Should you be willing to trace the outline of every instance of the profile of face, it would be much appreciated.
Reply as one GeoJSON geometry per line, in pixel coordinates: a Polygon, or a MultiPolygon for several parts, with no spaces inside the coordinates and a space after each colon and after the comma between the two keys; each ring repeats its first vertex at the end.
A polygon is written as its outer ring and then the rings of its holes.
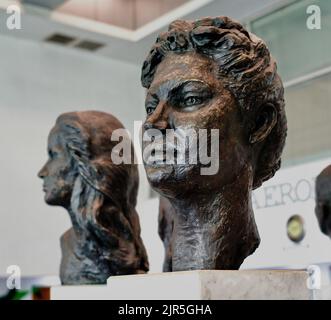
{"type": "MultiPolygon", "coordinates": [[[[70,285],[91,284],[104,284],[111,275],[145,273],[148,269],[148,261],[146,252],[140,236],[140,226],[138,214],[135,209],[139,179],[137,165],[133,164],[114,163],[112,157],[117,141],[112,140],[114,132],[117,132],[115,136],[126,131],[120,121],[111,114],[93,110],[62,113],[58,118],[48,137],[48,160],[37,175],[43,180],[43,189],[45,193],[45,202],[50,205],[64,207],[68,213],[73,226],[61,236],[61,246],[62,256],[60,268],[60,277],[62,284],[70,285]]],[[[130,139],[129,144],[133,159],[134,153],[133,144],[130,139]]]]}
{"type": "Polygon", "coordinates": [[[43,190],[45,194],[44,198],[46,203],[50,205],[61,206],[68,208],[70,205],[70,201],[75,180],[78,173],[74,167],[74,163],[68,149],[67,148],[66,143],[57,125],[55,125],[51,131],[48,138],[48,160],[39,172],[38,175],[43,181],[43,190]]]}

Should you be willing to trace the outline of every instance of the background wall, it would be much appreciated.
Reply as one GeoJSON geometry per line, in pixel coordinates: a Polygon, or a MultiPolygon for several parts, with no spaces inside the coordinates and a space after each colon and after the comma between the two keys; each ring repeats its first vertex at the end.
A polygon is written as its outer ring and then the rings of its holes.
{"type": "MultiPolygon", "coordinates": [[[[144,110],[143,105],[144,93],[140,86],[140,67],[102,57],[96,57],[91,54],[50,45],[0,36],[0,114],[0,144],[1,148],[0,169],[0,240],[0,275],[6,274],[6,267],[13,264],[20,265],[23,275],[58,274],[60,257],[59,236],[71,225],[66,211],[59,207],[50,207],[43,202],[42,181],[37,177],[37,173],[47,159],[46,148],[47,136],[58,115],[68,111],[92,109],[110,112],[120,119],[127,128],[133,130],[133,121],[143,119],[144,110]]],[[[148,197],[149,191],[146,181],[141,171],[140,180],[139,204],[148,197]]],[[[146,233],[146,229],[155,230],[155,242],[159,241],[156,233],[158,228],[145,226],[142,232],[146,233]]],[[[146,223],[156,223],[156,211],[154,219],[147,219],[146,223]]]]}

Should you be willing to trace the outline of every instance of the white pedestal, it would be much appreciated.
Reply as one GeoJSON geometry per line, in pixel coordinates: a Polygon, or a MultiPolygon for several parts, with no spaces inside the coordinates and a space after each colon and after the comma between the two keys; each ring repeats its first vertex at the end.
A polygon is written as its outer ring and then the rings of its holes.
{"type": "Polygon", "coordinates": [[[71,286],[64,286],[52,287],[50,294],[52,300],[83,299],[118,300],[208,300],[213,299],[217,300],[248,299],[280,299],[284,300],[293,299],[297,299],[304,300],[313,298],[313,291],[308,289],[307,284],[308,275],[306,271],[283,270],[246,270],[240,271],[207,270],[203,271],[191,271],[167,273],[139,275],[121,276],[109,277],[107,285],[71,286]]]}

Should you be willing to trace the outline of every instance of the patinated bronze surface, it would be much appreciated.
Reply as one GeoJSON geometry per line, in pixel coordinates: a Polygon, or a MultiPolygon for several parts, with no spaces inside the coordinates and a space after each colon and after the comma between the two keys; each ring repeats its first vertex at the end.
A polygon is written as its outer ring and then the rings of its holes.
{"type": "MultiPolygon", "coordinates": [[[[260,241],[251,204],[251,191],[273,176],[279,168],[287,131],[282,82],[277,73],[276,64],[263,41],[245,30],[242,25],[225,16],[194,21],[174,21],[167,32],[160,34],[145,61],[142,70],[142,85],[147,88],[146,103],[147,118],[143,126],[143,136],[151,129],[158,129],[159,134],[166,136],[169,130],[184,132],[189,129],[207,129],[209,138],[211,129],[218,129],[218,171],[212,175],[201,174],[202,163],[168,164],[166,159],[155,161],[143,158],[148,179],[153,188],[170,202],[173,209],[173,230],[170,247],[167,251],[165,265],[169,265],[171,253],[171,271],[198,269],[238,269],[246,257],[254,252],[260,241]]],[[[166,223],[172,223],[170,218],[164,218],[163,206],[161,203],[160,224],[161,234],[165,235],[170,228],[166,223]]],[[[170,147],[164,139],[159,148],[163,149],[164,157],[170,147]]],[[[143,141],[143,149],[147,148],[155,138],[150,141],[143,141]]],[[[204,143],[199,141],[199,149],[205,147],[204,143]]],[[[162,236],[167,247],[168,236],[162,236]]],[[[179,158],[179,151],[175,148],[175,157],[179,158]]],[[[189,145],[183,152],[190,153],[189,145]]]]}
{"type": "Polygon", "coordinates": [[[111,141],[112,131],[123,127],[121,123],[110,114],[94,111],[68,113],[60,115],[48,137],[48,149],[49,159],[37,176],[43,179],[43,189],[45,193],[46,204],[64,207],[70,215],[72,226],[61,238],[62,257],[60,271],[61,284],[104,284],[109,276],[127,274],[144,273],[148,271],[148,261],[144,246],[140,237],[140,227],[138,215],[135,209],[139,179],[137,165],[125,164],[116,165],[112,163],[111,156],[112,149],[116,143],[111,141]]]}
{"type": "Polygon", "coordinates": [[[173,227],[174,223],[173,218],[175,213],[173,208],[170,202],[167,198],[161,196],[160,199],[159,205],[158,228],[158,232],[161,239],[163,243],[165,251],[165,256],[163,266],[163,271],[168,272],[172,271],[172,252],[171,239],[173,232],[173,227]]]}
{"type": "Polygon", "coordinates": [[[331,165],[329,165],[317,176],[316,181],[315,187],[316,191],[316,204],[315,211],[319,224],[320,228],[323,233],[331,238],[331,165]]]}

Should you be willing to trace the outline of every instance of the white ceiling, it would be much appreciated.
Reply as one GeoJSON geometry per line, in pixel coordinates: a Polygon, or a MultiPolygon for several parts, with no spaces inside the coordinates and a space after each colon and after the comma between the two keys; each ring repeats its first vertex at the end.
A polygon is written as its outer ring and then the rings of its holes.
{"type": "MultiPolygon", "coordinates": [[[[251,17],[270,11],[293,0],[194,0],[195,7],[179,9],[151,24],[146,26],[143,30],[138,30],[134,32],[123,29],[113,28],[104,33],[102,27],[100,30],[93,25],[88,23],[82,25],[85,29],[76,27],[82,22],[78,20],[76,26],[70,25],[74,19],[67,20],[60,16],[52,16],[51,11],[32,6],[25,7],[22,17],[22,30],[9,30],[5,28],[6,14],[4,9],[10,1],[0,0],[0,34],[36,41],[41,41],[50,35],[58,32],[83,39],[98,41],[107,45],[93,54],[99,55],[125,61],[136,64],[141,64],[160,31],[165,30],[170,21],[178,18],[191,19],[195,19],[207,16],[216,16],[225,15],[241,21],[245,21],[251,17]],[[118,37],[123,35],[123,39],[118,37]]],[[[49,2],[50,5],[61,2],[61,0],[43,0],[42,2],[49,2]]],[[[37,2],[38,0],[28,0],[37,2]]]]}

